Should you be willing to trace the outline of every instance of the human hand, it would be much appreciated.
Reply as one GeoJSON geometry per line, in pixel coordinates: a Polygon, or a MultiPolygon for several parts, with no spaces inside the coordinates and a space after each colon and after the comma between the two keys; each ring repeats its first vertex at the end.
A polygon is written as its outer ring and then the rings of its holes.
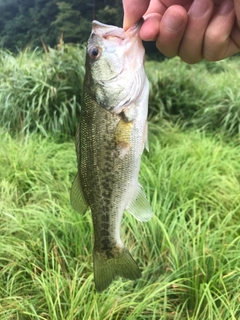
{"type": "Polygon", "coordinates": [[[124,12],[124,29],[126,29],[136,22],[144,15],[145,22],[143,24],[140,31],[140,37],[145,41],[155,40],[157,47],[162,53],[168,57],[172,57],[179,55],[182,60],[188,63],[195,63],[205,58],[206,59],[212,61],[220,60],[232,55],[240,51],[240,0],[143,0],[123,0],[124,12]]]}

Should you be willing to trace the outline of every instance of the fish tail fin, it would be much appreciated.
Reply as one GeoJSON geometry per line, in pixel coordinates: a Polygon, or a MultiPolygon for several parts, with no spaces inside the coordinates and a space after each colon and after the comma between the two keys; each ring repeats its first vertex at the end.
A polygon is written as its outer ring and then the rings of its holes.
{"type": "Polygon", "coordinates": [[[94,249],[93,255],[94,269],[94,278],[96,289],[99,292],[105,290],[111,283],[116,276],[120,276],[131,280],[135,280],[141,277],[141,272],[137,264],[131,255],[127,248],[123,247],[120,252],[118,251],[117,255],[111,255],[110,258],[108,253],[103,251],[99,252],[94,249]]]}

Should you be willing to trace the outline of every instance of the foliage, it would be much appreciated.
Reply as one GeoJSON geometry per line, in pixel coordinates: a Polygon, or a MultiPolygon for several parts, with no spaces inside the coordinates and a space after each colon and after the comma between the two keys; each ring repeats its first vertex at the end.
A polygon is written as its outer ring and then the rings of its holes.
{"type": "Polygon", "coordinates": [[[116,0],[116,5],[113,7],[112,7],[108,5],[102,9],[99,10],[96,16],[97,20],[102,21],[107,24],[120,26],[122,25],[122,21],[123,13],[122,5],[121,1],[117,2],[116,0]]]}
{"type": "Polygon", "coordinates": [[[33,1],[29,0],[20,1],[14,0],[0,1],[0,9],[2,14],[1,21],[2,26],[0,29],[0,46],[14,51],[25,48],[27,46],[32,46],[33,48],[40,44],[41,39],[42,37],[47,44],[55,44],[58,36],[51,24],[54,20],[58,12],[55,0],[50,1],[46,0],[37,0],[33,1]]]}
{"type": "MultiPolygon", "coordinates": [[[[72,45],[65,45],[60,42],[57,49],[46,49],[44,54],[39,49],[33,52],[27,51],[19,53],[17,57],[4,51],[0,51],[0,126],[5,127],[12,132],[40,131],[45,134],[49,132],[65,135],[74,135],[78,122],[81,103],[85,58],[85,49],[72,45]]],[[[238,57],[216,63],[203,62],[196,65],[187,65],[177,58],[160,62],[146,61],[146,70],[150,81],[149,118],[154,122],[158,123],[164,119],[174,123],[178,123],[184,128],[194,127],[201,130],[205,129],[212,132],[219,131],[224,131],[225,135],[232,136],[240,133],[240,96],[238,86],[240,75],[238,71],[238,57]]]]}
{"type": "Polygon", "coordinates": [[[158,121],[164,119],[180,124],[184,127],[188,127],[193,126],[199,129],[207,129],[213,131],[220,130],[225,132],[225,134],[231,136],[240,133],[240,101],[239,88],[240,74],[238,70],[239,58],[238,57],[213,63],[204,61],[196,65],[187,65],[178,58],[164,61],[160,63],[150,61],[145,65],[150,82],[150,95],[149,100],[150,116],[153,121],[158,121]]]}
{"type": "Polygon", "coordinates": [[[150,222],[141,224],[128,214],[124,216],[122,227],[122,238],[143,270],[143,278],[135,282],[117,279],[101,296],[94,291],[92,268],[92,253],[93,233],[90,213],[80,216],[69,207],[69,191],[77,169],[74,142],[59,143],[65,135],[73,136],[76,130],[80,109],[84,70],[85,50],[78,46],[64,45],[61,41],[57,49],[45,49],[45,54],[38,50],[21,52],[15,58],[10,52],[0,51],[0,127],[4,128],[0,133],[0,238],[0,318],[4,320],[11,319],[50,319],[54,320],[103,319],[162,319],[187,320],[210,319],[237,320],[240,316],[239,290],[240,268],[240,189],[239,122],[240,118],[238,57],[216,63],[203,62],[193,66],[186,65],[177,58],[159,63],[147,61],[146,68],[150,82],[150,153],[143,156],[140,178],[155,214],[150,222]],[[55,139],[60,135],[61,140],[55,139]]]}
{"type": "Polygon", "coordinates": [[[39,130],[46,135],[46,131],[66,135],[72,135],[75,133],[79,116],[84,73],[85,50],[77,46],[69,46],[59,45],[57,50],[50,49],[43,54],[37,51],[31,53],[27,51],[19,54],[16,58],[10,54],[5,52],[1,52],[0,61],[0,125],[14,132],[26,132],[39,130]]]}
{"type": "Polygon", "coordinates": [[[82,216],[71,210],[69,202],[69,190],[76,171],[76,159],[73,142],[58,144],[49,137],[43,139],[36,135],[13,139],[6,133],[0,132],[0,184],[1,190],[0,213],[1,244],[0,249],[0,316],[1,320],[14,319],[49,319],[53,320],[104,319],[156,319],[193,320],[206,319],[238,320],[240,315],[239,291],[240,267],[240,206],[240,163],[238,141],[234,138],[231,143],[225,143],[219,134],[215,137],[194,131],[182,132],[176,127],[165,124],[161,126],[150,125],[150,153],[144,155],[141,169],[140,180],[150,200],[155,214],[149,223],[141,223],[128,214],[124,216],[122,227],[122,238],[143,270],[143,278],[135,282],[116,279],[110,287],[101,294],[97,294],[94,289],[92,263],[93,232],[90,213],[82,216]]]}
{"type": "Polygon", "coordinates": [[[52,25],[56,27],[58,34],[62,33],[64,37],[64,41],[70,43],[68,42],[72,42],[75,43],[79,41],[79,39],[84,39],[87,31],[87,34],[89,34],[89,30],[91,30],[91,23],[82,17],[81,16],[80,12],[76,10],[72,10],[72,5],[68,3],[64,2],[58,2],[57,4],[59,12],[58,13],[56,17],[56,20],[52,22],[52,25]],[[83,26],[85,25],[87,21],[87,26],[83,26]]]}
{"type": "Polygon", "coordinates": [[[0,25],[0,46],[11,50],[15,52],[18,49],[22,49],[29,46],[33,48],[41,44],[41,38],[48,45],[53,46],[57,44],[58,40],[62,33],[64,34],[64,41],[74,43],[82,43],[86,41],[89,35],[91,28],[91,21],[96,18],[100,19],[104,23],[117,24],[121,25],[123,15],[122,2],[119,0],[112,1],[102,0],[95,1],[75,0],[62,1],[52,0],[26,0],[20,1],[14,0],[0,1],[1,18],[0,25]]]}

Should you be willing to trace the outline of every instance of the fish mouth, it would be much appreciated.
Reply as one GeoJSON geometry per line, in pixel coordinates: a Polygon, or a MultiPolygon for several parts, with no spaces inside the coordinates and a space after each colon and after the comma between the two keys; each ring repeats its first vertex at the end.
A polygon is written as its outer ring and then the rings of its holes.
{"type": "Polygon", "coordinates": [[[131,37],[132,37],[139,34],[140,29],[144,21],[144,20],[142,17],[138,22],[125,31],[125,35],[126,34],[131,37]]]}
{"type": "Polygon", "coordinates": [[[114,37],[118,42],[120,41],[137,36],[142,25],[144,20],[142,19],[134,25],[129,28],[128,30],[124,31],[123,28],[118,27],[111,25],[104,24],[96,20],[92,20],[92,33],[93,33],[105,39],[114,40],[114,37]]]}

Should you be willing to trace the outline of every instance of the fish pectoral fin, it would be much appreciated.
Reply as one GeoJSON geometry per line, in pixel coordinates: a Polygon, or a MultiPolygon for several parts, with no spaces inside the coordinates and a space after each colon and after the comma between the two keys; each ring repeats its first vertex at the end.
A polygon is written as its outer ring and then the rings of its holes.
{"type": "Polygon", "coordinates": [[[143,190],[141,185],[138,182],[138,186],[136,192],[133,197],[131,201],[127,207],[126,206],[126,210],[130,212],[136,219],[142,222],[144,222],[149,221],[152,217],[153,213],[150,205],[147,199],[146,195],[143,190]]]}
{"type": "Polygon", "coordinates": [[[141,277],[141,272],[137,264],[131,255],[127,248],[123,247],[120,253],[116,256],[108,258],[105,252],[99,252],[94,249],[93,253],[94,271],[94,279],[97,292],[101,292],[107,288],[111,283],[116,276],[120,276],[131,280],[135,280],[141,277]]]}
{"type": "Polygon", "coordinates": [[[88,207],[88,205],[84,197],[80,183],[79,174],[77,173],[73,182],[70,194],[70,203],[74,210],[81,214],[83,214],[87,211],[88,207]]]}

